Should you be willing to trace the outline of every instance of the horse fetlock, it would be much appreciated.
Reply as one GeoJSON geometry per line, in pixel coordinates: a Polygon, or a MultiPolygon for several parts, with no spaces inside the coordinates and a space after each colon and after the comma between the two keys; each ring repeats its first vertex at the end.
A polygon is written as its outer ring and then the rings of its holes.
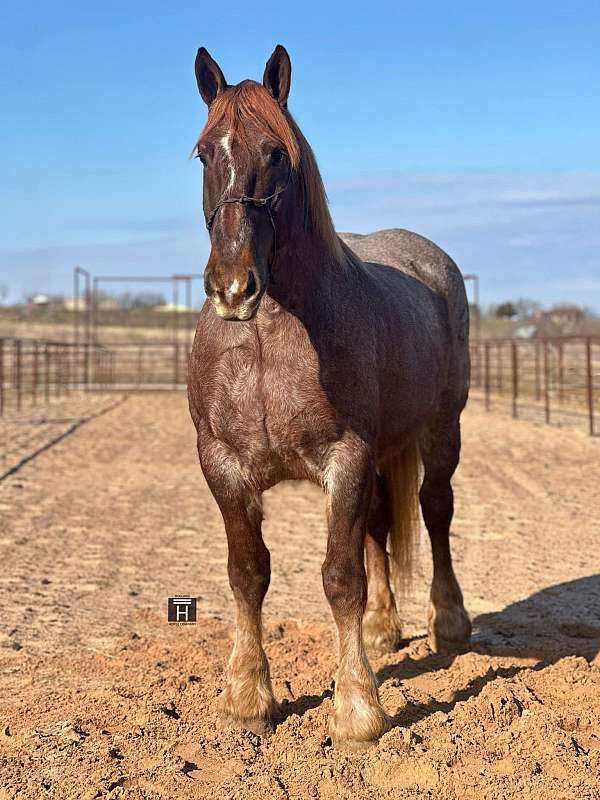
{"type": "Polygon", "coordinates": [[[377,607],[366,610],[363,617],[363,640],[366,647],[371,650],[380,653],[388,653],[396,651],[399,647],[402,639],[402,626],[399,616],[395,607],[377,607]]]}
{"type": "Polygon", "coordinates": [[[255,668],[244,667],[236,670],[234,665],[230,666],[228,680],[225,688],[219,698],[219,709],[221,720],[228,726],[244,728],[260,735],[266,735],[274,730],[273,718],[276,704],[274,698],[267,663],[265,658],[264,663],[255,668]]]}
{"type": "Polygon", "coordinates": [[[329,730],[332,740],[336,745],[359,749],[373,745],[391,726],[391,721],[380,702],[374,680],[370,686],[362,686],[356,683],[336,685],[334,700],[334,711],[329,723],[329,730]]]}
{"type": "Polygon", "coordinates": [[[428,623],[429,643],[432,650],[439,654],[450,654],[463,652],[467,650],[470,642],[472,627],[470,619],[461,601],[449,607],[440,607],[431,602],[428,611],[428,623]]]}

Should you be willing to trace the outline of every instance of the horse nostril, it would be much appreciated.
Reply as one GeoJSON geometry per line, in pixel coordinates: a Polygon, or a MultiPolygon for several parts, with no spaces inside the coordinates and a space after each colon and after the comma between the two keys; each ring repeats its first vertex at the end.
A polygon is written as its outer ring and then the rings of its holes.
{"type": "Polygon", "coordinates": [[[206,296],[209,297],[215,292],[215,287],[213,283],[211,274],[208,270],[204,270],[204,287],[206,296]]]}
{"type": "Polygon", "coordinates": [[[249,271],[246,289],[246,297],[249,298],[256,294],[257,290],[257,285],[255,277],[253,271],[249,271]]]}

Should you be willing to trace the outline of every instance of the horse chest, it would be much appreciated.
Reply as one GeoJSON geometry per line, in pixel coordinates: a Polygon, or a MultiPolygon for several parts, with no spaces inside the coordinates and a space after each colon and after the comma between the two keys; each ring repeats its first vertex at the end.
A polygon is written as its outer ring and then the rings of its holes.
{"type": "Polygon", "coordinates": [[[317,476],[329,443],[337,437],[335,414],[324,395],[319,382],[318,360],[313,352],[296,339],[296,347],[289,349],[272,347],[264,341],[261,348],[260,377],[258,386],[265,437],[265,457],[279,465],[286,477],[297,478],[317,476]]]}
{"type": "Polygon", "coordinates": [[[198,384],[202,399],[201,406],[208,437],[222,442],[236,454],[241,466],[266,488],[279,480],[294,478],[319,479],[328,448],[339,436],[340,429],[336,414],[319,382],[319,361],[307,337],[299,330],[273,326],[259,335],[249,336],[221,348],[219,355],[203,361],[209,363],[198,384]]]}
{"type": "Polygon", "coordinates": [[[329,443],[337,438],[338,432],[335,413],[324,395],[318,380],[318,369],[310,360],[299,357],[298,360],[277,360],[263,364],[261,387],[262,407],[264,415],[264,424],[270,451],[287,463],[297,460],[307,465],[318,466],[329,443]]]}

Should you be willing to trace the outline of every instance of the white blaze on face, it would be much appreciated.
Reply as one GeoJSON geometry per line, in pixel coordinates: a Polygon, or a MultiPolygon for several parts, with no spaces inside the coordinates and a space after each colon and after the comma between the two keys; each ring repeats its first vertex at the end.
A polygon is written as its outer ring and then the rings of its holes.
{"type": "Polygon", "coordinates": [[[225,190],[226,192],[230,192],[233,187],[235,179],[235,170],[230,141],[232,134],[228,133],[222,137],[220,141],[222,147],[225,153],[230,171],[229,180],[225,190]]]}

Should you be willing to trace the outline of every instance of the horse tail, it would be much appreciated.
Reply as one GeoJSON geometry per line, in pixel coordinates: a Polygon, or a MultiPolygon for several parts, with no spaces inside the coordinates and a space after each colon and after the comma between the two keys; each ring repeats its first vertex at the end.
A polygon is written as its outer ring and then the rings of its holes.
{"type": "Polygon", "coordinates": [[[417,548],[420,529],[419,494],[421,466],[421,460],[417,441],[415,439],[408,443],[402,452],[388,460],[382,465],[381,472],[388,493],[391,521],[389,536],[389,552],[392,583],[397,592],[404,594],[410,589],[417,548]]]}

